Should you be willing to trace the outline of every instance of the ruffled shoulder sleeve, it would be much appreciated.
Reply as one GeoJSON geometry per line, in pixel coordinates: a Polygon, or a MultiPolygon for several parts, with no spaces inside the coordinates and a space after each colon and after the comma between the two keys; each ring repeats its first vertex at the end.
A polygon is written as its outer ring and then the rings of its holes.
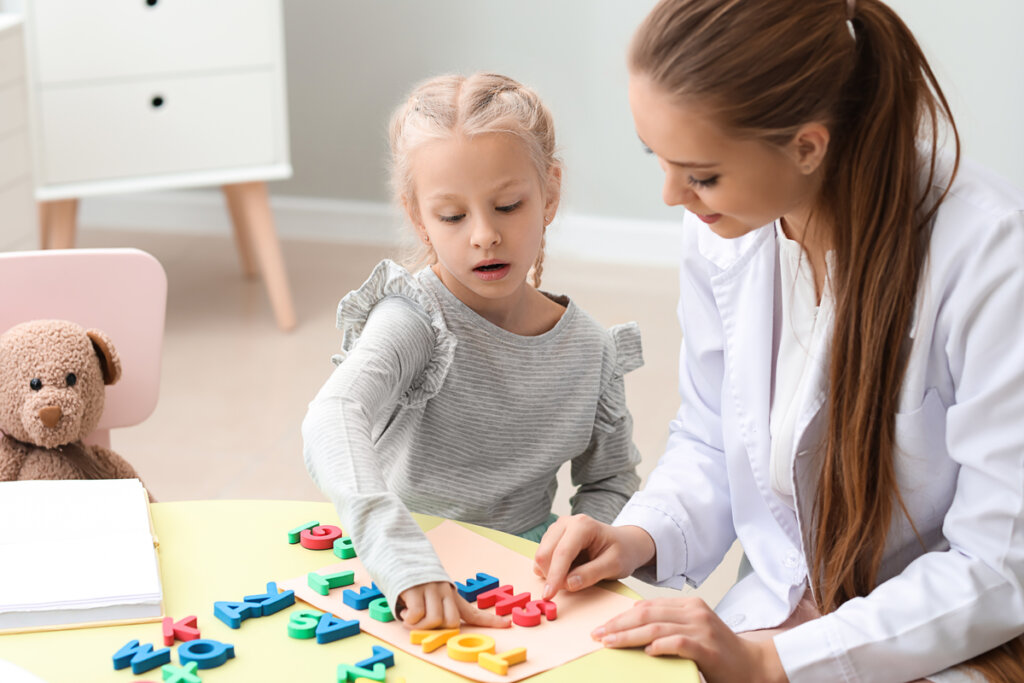
{"type": "Polygon", "coordinates": [[[429,318],[434,335],[434,345],[429,362],[421,374],[413,382],[401,399],[404,404],[413,404],[425,401],[437,394],[443,384],[454,356],[457,340],[453,333],[449,330],[439,307],[431,296],[408,270],[386,258],[376,266],[366,281],[357,289],[347,294],[339,303],[336,324],[342,335],[341,352],[333,356],[331,361],[340,365],[356,345],[365,328],[368,317],[377,304],[390,297],[399,297],[409,301],[429,318]]]}
{"type": "Polygon", "coordinates": [[[608,331],[610,342],[610,354],[606,354],[605,382],[598,403],[595,427],[602,431],[611,432],[617,429],[622,420],[629,415],[626,403],[624,384],[624,375],[642,366],[644,362],[643,358],[641,336],[638,324],[631,322],[611,327],[608,331]]]}

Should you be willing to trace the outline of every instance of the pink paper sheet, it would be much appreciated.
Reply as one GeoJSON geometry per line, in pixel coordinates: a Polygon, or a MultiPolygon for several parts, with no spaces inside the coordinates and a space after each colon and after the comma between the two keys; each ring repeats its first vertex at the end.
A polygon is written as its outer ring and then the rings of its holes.
{"type": "MultiPolygon", "coordinates": [[[[557,606],[557,619],[550,622],[543,619],[538,627],[521,627],[514,624],[509,629],[495,629],[463,625],[462,632],[487,634],[494,639],[497,654],[519,647],[527,647],[527,661],[510,667],[507,676],[495,674],[474,663],[459,662],[448,657],[445,646],[426,654],[410,641],[410,631],[396,621],[385,623],[371,619],[367,610],[355,610],[342,602],[344,588],[354,589],[371,584],[371,578],[357,557],[322,567],[317,572],[324,575],[347,570],[354,571],[355,584],[333,589],[325,597],[308,587],[306,575],[277,583],[280,590],[294,590],[297,597],[323,611],[328,611],[343,619],[358,619],[363,630],[410,654],[471,679],[491,682],[516,681],[560,665],[601,648],[589,635],[595,627],[631,607],[634,600],[598,587],[592,587],[577,593],[562,592],[553,599],[557,606]]],[[[516,594],[529,591],[534,599],[540,599],[544,582],[533,574],[531,560],[455,523],[446,521],[426,533],[450,577],[462,583],[482,571],[498,578],[501,585],[512,584],[516,594]]]]}

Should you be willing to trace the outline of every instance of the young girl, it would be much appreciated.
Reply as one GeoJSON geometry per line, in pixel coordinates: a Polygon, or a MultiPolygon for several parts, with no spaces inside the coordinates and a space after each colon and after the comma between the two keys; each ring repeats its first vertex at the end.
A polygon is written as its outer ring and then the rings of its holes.
{"type": "Polygon", "coordinates": [[[303,425],[305,463],[313,479],[335,505],[361,559],[397,615],[410,628],[454,627],[462,620],[479,625],[505,626],[508,620],[474,609],[456,594],[449,578],[409,510],[462,520],[538,540],[555,516],[550,514],[558,467],[570,460],[576,492],[572,510],[611,522],[639,484],[631,418],[625,406],[623,375],[642,364],[639,333],[634,323],[605,330],[567,298],[539,291],[545,229],[558,207],[561,177],[550,114],[533,91],[508,78],[488,73],[468,77],[444,76],[422,83],[393,115],[390,131],[395,192],[422,243],[426,268],[414,274],[388,260],[379,264],[361,288],[345,296],[338,308],[338,327],[344,332],[336,369],[311,404],[303,425]]]}
{"type": "Polygon", "coordinates": [[[535,557],[548,594],[630,574],[674,587],[703,582],[738,537],[747,559],[739,580],[713,612],[699,599],[669,599],[646,602],[600,626],[592,634],[610,647],[645,646],[647,652],[693,658],[709,681],[851,681],[964,680],[972,668],[994,681],[1024,681],[1024,391],[1024,345],[1020,342],[1024,286],[1024,194],[978,168],[959,164],[959,146],[948,106],[918,45],[902,21],[881,0],[662,0],[638,29],[630,49],[630,99],[637,133],[665,170],[664,201],[684,208],[680,315],[683,337],[680,383],[682,402],[665,457],[611,527],[582,517],[560,520],[548,531],[535,557]],[[953,141],[950,157],[938,150],[944,129],[953,141]],[[741,640],[733,631],[760,631],[741,640]]]}

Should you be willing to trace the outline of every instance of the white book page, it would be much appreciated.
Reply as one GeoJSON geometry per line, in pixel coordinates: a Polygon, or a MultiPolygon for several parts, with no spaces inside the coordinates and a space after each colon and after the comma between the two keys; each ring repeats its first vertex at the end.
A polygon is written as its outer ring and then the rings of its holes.
{"type": "Polygon", "coordinates": [[[141,602],[159,602],[161,593],[157,557],[151,532],[146,494],[138,479],[89,481],[29,481],[0,483],[0,569],[0,611],[49,609],[55,606],[84,607],[141,602]]]}

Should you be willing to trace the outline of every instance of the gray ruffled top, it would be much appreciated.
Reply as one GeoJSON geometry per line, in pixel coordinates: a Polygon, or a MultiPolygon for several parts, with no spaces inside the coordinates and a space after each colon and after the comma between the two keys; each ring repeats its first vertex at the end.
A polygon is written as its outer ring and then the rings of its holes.
{"type": "Polygon", "coordinates": [[[341,353],[332,358],[337,367],[311,403],[303,424],[304,458],[312,478],[333,503],[363,563],[393,606],[402,591],[420,583],[468,579],[446,575],[428,541],[408,512],[427,513],[518,533],[542,523],[550,513],[559,467],[570,461],[574,493],[572,511],[610,522],[640,484],[635,469],[640,459],[632,441],[632,420],[625,402],[623,375],[643,364],[639,330],[634,322],[605,329],[567,298],[547,295],[567,308],[556,326],[537,336],[519,336],[490,323],[456,298],[428,267],[415,275],[385,259],[361,287],[345,296],[339,305],[337,323],[342,333],[341,353]]]}

